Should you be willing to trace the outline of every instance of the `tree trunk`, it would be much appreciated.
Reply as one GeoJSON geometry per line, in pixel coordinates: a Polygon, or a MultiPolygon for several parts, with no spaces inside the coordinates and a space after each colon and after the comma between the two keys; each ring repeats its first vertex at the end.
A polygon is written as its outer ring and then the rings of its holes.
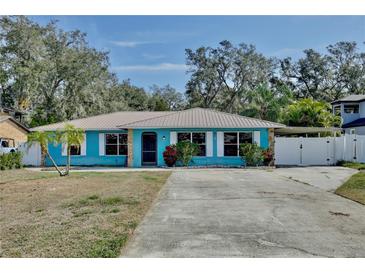
{"type": "Polygon", "coordinates": [[[71,146],[69,145],[67,145],[67,164],[66,171],[66,175],[69,175],[70,168],[71,162],[71,154],[70,156],[71,146]]]}
{"type": "Polygon", "coordinates": [[[62,172],[57,165],[54,160],[51,156],[47,150],[46,154],[47,152],[47,155],[50,159],[53,165],[56,169],[60,175],[60,176],[64,176],[66,175],[65,172],[62,172]]]}

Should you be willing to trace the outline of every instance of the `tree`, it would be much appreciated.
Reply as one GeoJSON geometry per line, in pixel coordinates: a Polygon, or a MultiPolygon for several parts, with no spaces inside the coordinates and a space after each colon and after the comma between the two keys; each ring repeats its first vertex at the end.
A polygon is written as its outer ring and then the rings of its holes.
{"type": "Polygon", "coordinates": [[[120,110],[128,108],[123,95],[118,103],[112,102],[108,99],[113,97],[113,92],[118,89],[118,83],[115,76],[109,72],[109,62],[107,53],[99,51],[89,46],[86,40],[86,35],[78,30],[66,32],[58,28],[55,22],[51,22],[45,26],[41,26],[22,16],[13,17],[3,16],[0,20],[0,96],[3,105],[30,112],[28,124],[34,126],[61,121],[80,118],[110,111],[109,107],[120,110]]]}
{"type": "Polygon", "coordinates": [[[151,88],[152,94],[151,96],[149,105],[151,110],[166,110],[173,111],[180,110],[184,109],[185,105],[185,101],[183,97],[183,94],[179,92],[174,88],[169,85],[163,86],[165,87],[160,87],[154,84],[151,88]]]}
{"type": "Polygon", "coordinates": [[[67,156],[67,163],[66,170],[63,175],[69,175],[70,168],[71,164],[71,147],[73,146],[77,146],[80,150],[81,145],[84,140],[84,130],[77,128],[73,125],[67,123],[63,129],[56,132],[56,138],[57,142],[62,144],[66,146],[67,156]]]}
{"type": "Polygon", "coordinates": [[[348,94],[361,94],[365,93],[365,54],[358,51],[356,42],[340,42],[327,46],[327,54],[321,54],[312,49],[304,50],[305,56],[297,61],[293,62],[291,58],[286,58],[281,61],[281,77],[284,82],[294,90],[297,98],[311,98],[315,100],[321,100],[329,102],[336,100],[348,94]]]}
{"type": "Polygon", "coordinates": [[[274,76],[276,61],[271,58],[267,58],[263,55],[257,52],[255,46],[242,43],[235,47],[228,41],[222,41],[218,48],[203,47],[199,48],[195,51],[188,49],[186,51],[187,64],[190,68],[191,77],[186,86],[186,94],[191,106],[199,106],[219,109],[234,113],[240,113],[243,104],[247,103],[248,97],[248,92],[254,89],[260,85],[269,85],[274,76]]]}
{"type": "Polygon", "coordinates": [[[66,176],[65,172],[61,171],[50,154],[48,148],[49,144],[53,143],[54,145],[56,142],[56,137],[54,133],[48,132],[42,132],[38,131],[40,132],[32,132],[28,134],[28,143],[29,147],[35,143],[39,143],[39,144],[41,148],[41,162],[42,166],[45,166],[45,160],[46,156],[50,159],[53,165],[61,176],[66,176]]]}
{"type": "Polygon", "coordinates": [[[277,122],[279,119],[282,109],[290,102],[292,98],[292,94],[288,87],[284,85],[278,86],[275,88],[270,88],[265,85],[259,85],[255,90],[248,92],[248,103],[245,107],[241,114],[251,117],[277,122]]]}
{"type": "Polygon", "coordinates": [[[330,106],[328,103],[316,101],[312,99],[308,98],[306,99],[302,99],[288,106],[283,112],[282,118],[282,122],[289,126],[319,127],[336,127],[341,125],[341,118],[332,114],[330,106]]]}

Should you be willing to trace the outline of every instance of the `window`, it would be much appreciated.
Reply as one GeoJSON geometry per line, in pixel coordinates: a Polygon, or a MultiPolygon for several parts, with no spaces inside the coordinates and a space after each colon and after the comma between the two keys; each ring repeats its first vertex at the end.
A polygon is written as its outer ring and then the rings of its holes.
{"type": "Polygon", "coordinates": [[[224,156],[239,156],[239,146],[240,144],[249,143],[253,143],[252,134],[252,132],[225,132],[224,135],[224,156]]]}
{"type": "Polygon", "coordinates": [[[355,105],[344,105],[344,112],[350,114],[359,113],[359,105],[357,104],[353,104],[355,105]]]}
{"type": "Polygon", "coordinates": [[[77,145],[71,145],[70,150],[70,155],[81,155],[81,147],[77,145]]]}
{"type": "Polygon", "coordinates": [[[127,155],[128,153],[128,135],[126,134],[105,134],[105,155],[127,155]]]}
{"type": "Polygon", "coordinates": [[[340,116],[341,114],[341,106],[339,105],[335,105],[337,106],[334,106],[333,110],[333,114],[337,116],[340,116]]]}
{"type": "Polygon", "coordinates": [[[181,133],[177,133],[177,140],[178,142],[185,141],[189,141],[198,145],[199,149],[197,156],[206,156],[206,133],[202,132],[179,132],[181,133]]]}

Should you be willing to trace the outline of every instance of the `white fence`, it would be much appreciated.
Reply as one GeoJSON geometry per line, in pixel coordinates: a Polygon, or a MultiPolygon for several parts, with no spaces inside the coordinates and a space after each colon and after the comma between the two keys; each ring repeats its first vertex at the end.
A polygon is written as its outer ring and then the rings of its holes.
{"type": "Polygon", "coordinates": [[[338,161],[343,160],[348,161],[365,163],[365,136],[351,135],[346,135],[339,137],[316,137],[312,138],[294,137],[275,137],[275,165],[334,165],[338,161]]]}
{"type": "Polygon", "coordinates": [[[18,148],[19,151],[22,152],[23,156],[23,164],[29,166],[40,166],[41,164],[41,152],[40,145],[37,143],[35,143],[31,146],[30,146],[26,143],[22,143],[18,148]]]}

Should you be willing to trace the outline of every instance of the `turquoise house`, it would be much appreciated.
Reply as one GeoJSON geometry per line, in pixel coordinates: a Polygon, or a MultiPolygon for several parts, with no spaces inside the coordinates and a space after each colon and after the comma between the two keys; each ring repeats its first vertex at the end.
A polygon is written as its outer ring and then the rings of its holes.
{"type": "MultiPolygon", "coordinates": [[[[284,125],[268,121],[221,112],[211,109],[193,108],[188,110],[167,112],[157,112],[125,111],[106,114],[33,128],[32,131],[54,131],[63,128],[67,122],[85,130],[85,139],[81,147],[71,146],[72,165],[83,166],[105,166],[138,167],[154,166],[161,167],[165,166],[163,155],[166,146],[185,140],[195,143],[200,147],[199,154],[193,158],[191,165],[198,166],[240,166],[244,164],[239,155],[239,145],[243,143],[255,143],[264,148],[271,146],[274,138],[274,129],[285,127],[284,125]]],[[[66,146],[61,144],[56,146],[50,144],[49,151],[58,165],[66,165],[66,146]]],[[[46,164],[50,165],[48,159],[46,164]]]]}

